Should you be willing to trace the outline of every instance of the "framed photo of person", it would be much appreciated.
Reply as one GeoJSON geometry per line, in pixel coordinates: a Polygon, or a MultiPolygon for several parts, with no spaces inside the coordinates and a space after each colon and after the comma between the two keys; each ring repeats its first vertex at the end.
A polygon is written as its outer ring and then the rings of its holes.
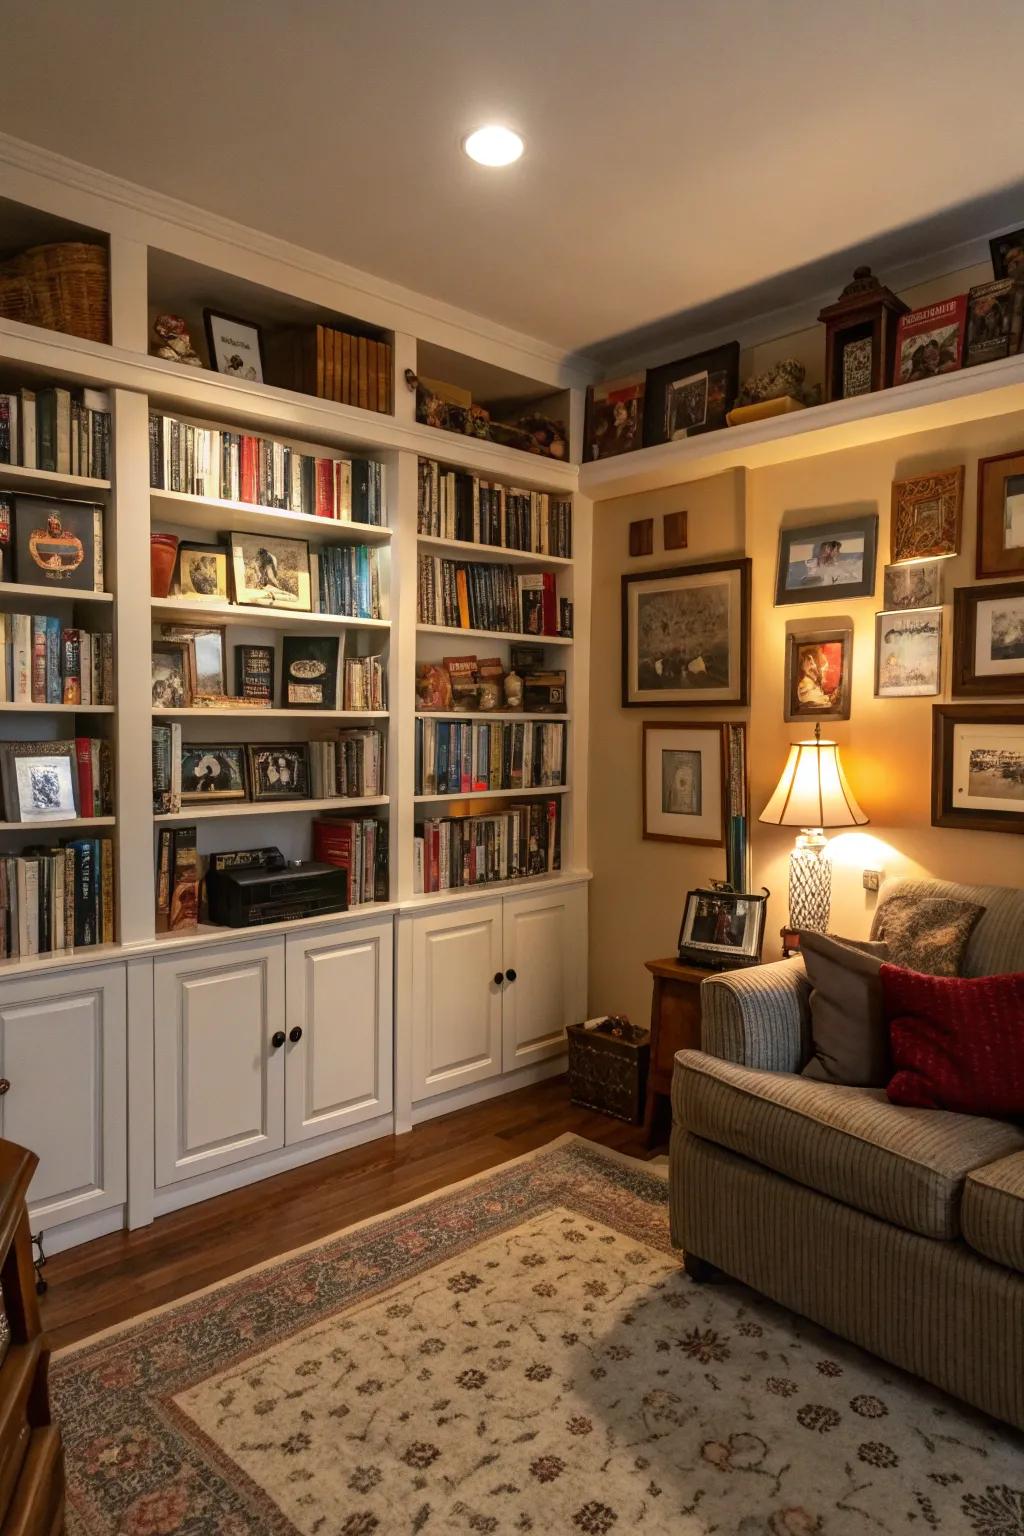
{"type": "Polygon", "coordinates": [[[890,534],[890,560],[895,562],[957,555],[960,549],[965,466],[960,465],[950,469],[894,481],[892,487],[890,534]]]}
{"type": "Polygon", "coordinates": [[[1024,693],[1024,581],[993,586],[957,588],[954,592],[953,696],[978,697],[1024,693]]]}
{"type": "Polygon", "coordinates": [[[190,670],[184,644],[177,642],[154,642],[152,649],[152,707],[157,710],[175,710],[191,706],[190,670]]]}
{"type": "Polygon", "coordinates": [[[643,446],[650,446],[684,439],[726,426],[726,415],[735,403],[739,387],[739,342],[732,342],[647,371],[644,410],[643,446]]]}
{"type": "Polygon", "coordinates": [[[883,576],[883,608],[887,611],[908,610],[938,606],[943,603],[943,561],[936,559],[899,565],[885,565],[883,576]]]}
{"type": "Polygon", "coordinates": [[[688,891],[679,936],[678,951],[680,960],[729,967],[758,963],[762,947],[767,894],[754,895],[729,891],[697,889],[688,891]]]}
{"type": "Polygon", "coordinates": [[[979,460],[978,469],[976,575],[978,579],[998,578],[1024,574],[1024,450],[979,460]]]}
{"type": "Polygon", "coordinates": [[[584,441],[584,457],[588,461],[614,456],[641,448],[644,410],[645,376],[642,372],[622,378],[588,386],[586,398],[584,441]]]}
{"type": "Polygon", "coordinates": [[[784,714],[785,721],[844,720],[850,719],[853,642],[853,624],[851,619],[844,617],[826,625],[797,621],[787,624],[784,714]]]}
{"type": "Polygon", "coordinates": [[[257,383],[264,382],[262,336],[260,327],[253,322],[226,315],[219,311],[207,308],[203,311],[211,368],[219,373],[257,383]]]}
{"type": "Polygon", "coordinates": [[[1024,279],[1024,228],[990,238],[990,249],[994,275],[995,279],[1008,278],[1024,279]]]}
{"type": "Polygon", "coordinates": [[[234,531],[230,536],[235,600],[236,604],[306,611],[311,610],[311,589],[308,544],[302,540],[273,537],[234,531]]]}
{"type": "Polygon", "coordinates": [[[622,707],[678,706],[706,706],[716,703],[744,704],[748,703],[751,560],[739,559],[629,573],[622,576],[622,707]]]}
{"type": "Polygon", "coordinates": [[[265,745],[250,745],[247,750],[248,754],[252,797],[253,801],[267,801],[309,798],[309,760],[307,743],[276,743],[265,745]]]}
{"type": "Polygon", "coordinates": [[[946,827],[1024,833],[1024,706],[1011,704],[951,705],[933,705],[932,796],[932,825],[946,827]]]}
{"type": "Polygon", "coordinates": [[[245,746],[202,743],[191,744],[183,743],[181,750],[182,803],[204,804],[217,801],[238,801],[247,799],[245,746]]]}
{"type": "Polygon", "coordinates": [[[643,811],[643,837],[648,840],[670,841],[717,847],[725,846],[727,789],[725,781],[724,728],[722,723],[645,722],[643,726],[642,759],[643,811]]]}
{"type": "Polygon", "coordinates": [[[209,699],[223,699],[226,693],[226,629],[222,626],[176,625],[161,625],[163,639],[173,645],[180,645],[186,648],[185,662],[193,695],[209,699]]]}
{"type": "Polygon", "coordinates": [[[183,542],[179,547],[178,582],[180,595],[184,598],[195,601],[228,601],[228,552],[225,546],[218,544],[192,544],[183,542]]]}
{"type": "Polygon", "coordinates": [[[941,654],[942,648],[943,612],[941,607],[907,611],[883,612],[876,614],[874,694],[880,698],[896,698],[935,695],[942,691],[941,654]]]}
{"type": "Polygon", "coordinates": [[[878,520],[876,512],[852,518],[839,518],[801,527],[783,528],[780,533],[775,599],[776,606],[821,601],[834,597],[848,598],[874,595],[878,520]]]}

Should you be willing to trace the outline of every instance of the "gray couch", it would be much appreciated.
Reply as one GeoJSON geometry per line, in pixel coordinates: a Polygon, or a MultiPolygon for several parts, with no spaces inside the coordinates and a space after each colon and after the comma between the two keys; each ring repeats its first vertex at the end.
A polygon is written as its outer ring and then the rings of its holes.
{"type": "MultiPolygon", "coordinates": [[[[717,1269],[1009,1423],[1024,1430],[1024,1121],[1015,1123],[891,1105],[881,1089],[844,1087],[799,1076],[810,1055],[809,987],[800,957],[706,980],[702,988],[702,1050],[678,1053],[674,1075],[670,1184],[673,1239],[685,1252],[687,1269],[699,1281],[717,1269]]],[[[896,892],[954,896],[986,906],[968,945],[963,973],[970,976],[1024,971],[1024,890],[896,880],[884,888],[879,907],[896,892]]]]}

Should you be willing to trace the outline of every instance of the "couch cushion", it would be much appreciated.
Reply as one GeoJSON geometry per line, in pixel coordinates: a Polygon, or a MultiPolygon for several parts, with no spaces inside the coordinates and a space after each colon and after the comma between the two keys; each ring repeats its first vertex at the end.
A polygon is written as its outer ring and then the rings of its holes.
{"type": "Polygon", "coordinates": [[[916,893],[893,893],[879,906],[872,928],[872,937],[887,943],[891,961],[908,969],[932,975],[954,977],[960,975],[970,936],[985,910],[981,905],[945,897],[926,897],[916,893]]]}
{"type": "Polygon", "coordinates": [[[966,1179],[961,1209],[961,1219],[964,1239],[978,1252],[1000,1264],[1024,1273],[1024,1153],[1018,1153],[972,1171],[966,1179]]]}
{"type": "Polygon", "coordinates": [[[811,987],[810,1006],[814,1056],[804,1069],[804,1075],[818,1081],[839,1083],[854,1086],[885,1086],[891,1075],[888,1031],[885,1020],[880,973],[882,961],[888,957],[887,944],[844,940],[804,930],[800,935],[800,946],[811,987]]]}
{"type": "Polygon", "coordinates": [[[892,896],[907,894],[920,898],[944,897],[980,905],[986,910],[971,933],[966,952],[960,966],[960,975],[971,977],[992,974],[1004,974],[1024,970],[1024,889],[1013,887],[974,885],[939,880],[906,878],[888,881],[884,884],[872,928],[872,938],[878,938],[886,906],[892,896]]]}
{"type": "Polygon", "coordinates": [[[912,1109],[888,1103],[884,1090],[816,1082],[803,1076],[755,1071],[690,1050],[679,1053],[673,1081],[673,1106],[676,1119],[685,1129],[851,1206],[928,1237],[953,1238],[960,1234],[959,1210],[965,1177],[972,1169],[1024,1151],[1024,1127],[942,1111],[912,1109]]]}
{"type": "Polygon", "coordinates": [[[891,1102],[928,1109],[946,1109],[965,1114],[1007,1118],[1024,1115],[1024,974],[972,978],[954,978],[925,975],[884,963],[880,968],[885,1014],[889,1027],[894,1074],[886,1089],[891,1102]]]}

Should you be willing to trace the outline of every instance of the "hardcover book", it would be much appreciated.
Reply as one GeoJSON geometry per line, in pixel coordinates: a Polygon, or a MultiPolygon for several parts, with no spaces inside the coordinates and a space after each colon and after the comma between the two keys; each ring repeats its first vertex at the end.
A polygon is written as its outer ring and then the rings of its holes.
{"type": "Polygon", "coordinates": [[[168,928],[172,931],[188,930],[196,927],[198,923],[199,863],[197,844],[197,826],[190,825],[176,827],[174,837],[172,875],[168,928]]]}
{"type": "Polygon", "coordinates": [[[1024,282],[1004,278],[972,287],[968,296],[967,327],[964,366],[971,366],[1016,354],[1020,350],[1024,301],[1024,282]]]}
{"type": "Polygon", "coordinates": [[[919,380],[958,370],[962,365],[968,299],[965,293],[901,315],[897,330],[893,384],[900,384],[919,380]]]}
{"type": "Polygon", "coordinates": [[[283,707],[332,710],[337,708],[339,668],[339,638],[286,634],[282,644],[283,707]]]}

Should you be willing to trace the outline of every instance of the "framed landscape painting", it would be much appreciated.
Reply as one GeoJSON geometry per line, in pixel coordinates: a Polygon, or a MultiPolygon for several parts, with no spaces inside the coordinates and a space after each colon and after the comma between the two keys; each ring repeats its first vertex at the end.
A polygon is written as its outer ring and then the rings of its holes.
{"type": "Polygon", "coordinates": [[[957,588],[954,592],[954,649],[952,693],[956,696],[986,696],[1024,693],[1024,581],[990,587],[957,588]]]}
{"type": "Polygon", "coordinates": [[[1024,707],[1017,705],[953,705],[933,705],[932,824],[945,827],[1024,833],[1024,707]]]}
{"type": "Polygon", "coordinates": [[[855,597],[874,595],[878,518],[876,512],[853,518],[837,518],[802,527],[784,528],[780,532],[775,601],[777,605],[824,601],[831,596],[855,597]]]}
{"type": "Polygon", "coordinates": [[[646,722],[643,726],[642,784],[643,788],[643,837],[649,840],[672,841],[720,847],[725,845],[726,807],[724,728],[721,723],[646,722]]]}
{"type": "Polygon", "coordinates": [[[750,558],[626,574],[622,579],[622,707],[678,706],[705,706],[716,703],[746,704],[748,700],[751,564],[750,558]]]}
{"type": "Polygon", "coordinates": [[[941,691],[942,607],[907,611],[883,612],[876,615],[875,678],[875,697],[894,698],[935,695],[941,691]]]}

